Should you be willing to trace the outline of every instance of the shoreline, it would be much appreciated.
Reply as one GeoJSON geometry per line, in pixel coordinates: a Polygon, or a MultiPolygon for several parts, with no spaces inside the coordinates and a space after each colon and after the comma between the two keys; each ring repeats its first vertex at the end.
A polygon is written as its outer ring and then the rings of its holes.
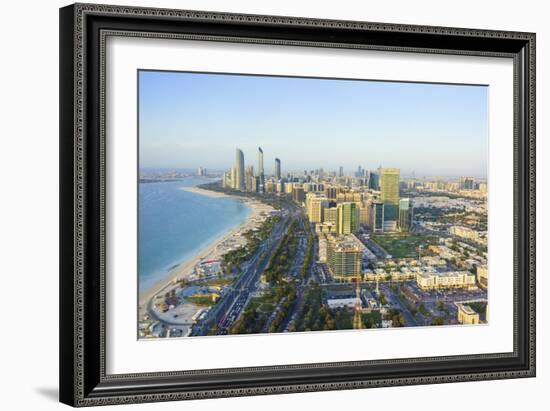
{"type": "Polygon", "coordinates": [[[197,186],[192,186],[188,187],[182,187],[181,189],[185,191],[201,195],[212,198],[233,198],[241,200],[246,203],[254,202],[246,198],[234,195],[227,194],[215,191],[208,190],[197,186]]]}
{"type": "Polygon", "coordinates": [[[234,236],[247,231],[255,225],[255,221],[260,217],[262,213],[272,211],[274,208],[255,200],[250,200],[245,198],[211,191],[194,186],[192,187],[182,187],[183,190],[213,198],[233,198],[241,200],[249,207],[251,211],[246,220],[231,229],[227,232],[219,235],[209,244],[201,248],[189,258],[168,271],[164,277],[142,292],[138,292],[138,303],[140,314],[147,306],[152,299],[162,292],[168,292],[175,286],[179,280],[187,278],[193,273],[194,267],[202,261],[207,260],[220,259],[228,250],[220,250],[220,246],[234,237],[234,236]]]}

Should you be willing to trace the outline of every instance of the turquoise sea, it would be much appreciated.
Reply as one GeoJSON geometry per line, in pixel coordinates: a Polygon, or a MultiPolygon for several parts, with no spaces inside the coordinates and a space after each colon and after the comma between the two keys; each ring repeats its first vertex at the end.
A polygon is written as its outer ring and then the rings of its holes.
{"type": "Polygon", "coordinates": [[[169,182],[139,183],[139,239],[138,252],[139,292],[145,290],[166,276],[172,267],[182,263],[247,219],[251,212],[250,208],[240,200],[232,198],[213,198],[185,191],[181,188],[195,186],[207,182],[208,180],[193,178],[188,178],[180,181],[169,182]]]}

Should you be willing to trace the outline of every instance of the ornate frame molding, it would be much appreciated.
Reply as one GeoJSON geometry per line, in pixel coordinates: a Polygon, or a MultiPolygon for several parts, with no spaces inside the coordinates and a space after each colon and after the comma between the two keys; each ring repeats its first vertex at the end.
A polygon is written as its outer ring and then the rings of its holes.
{"type": "Polygon", "coordinates": [[[300,18],[84,4],[78,4],[61,9],[61,144],[61,272],[60,347],[61,401],[76,406],[82,406],[313,391],[528,377],[535,376],[535,34],[529,33],[300,18]],[[514,228],[516,257],[514,270],[515,284],[514,352],[467,356],[424,358],[415,359],[247,368],[242,369],[111,375],[105,374],[105,137],[105,49],[107,36],[147,37],[340,48],[355,48],[377,50],[514,58],[515,171],[516,205],[514,228]],[[394,366],[441,362],[451,364],[485,360],[489,363],[498,360],[514,359],[518,364],[504,369],[487,367],[488,372],[474,371],[442,375],[408,376],[398,372],[392,377],[368,376],[340,380],[306,383],[266,384],[217,388],[192,388],[188,378],[224,373],[226,377],[238,374],[292,372],[323,370],[384,365],[394,366]],[[302,29],[325,29],[337,33],[367,34],[383,39],[400,33],[417,42],[413,45],[382,44],[378,42],[355,42],[332,42],[300,39],[302,29]],[[288,32],[289,38],[269,38],[251,35],[222,35],[214,30],[214,26],[228,24],[232,30],[242,27],[246,30],[267,32],[271,29],[288,32]],[[123,22],[121,30],[102,27],[102,23],[111,19],[131,20],[140,19],[141,31],[123,22]],[[169,32],[170,27],[184,27],[188,23],[199,24],[206,33],[169,32]],[[142,385],[158,386],[160,379],[171,379],[171,385],[156,393],[136,387],[137,381],[142,385]],[[150,21],[167,23],[167,32],[146,31],[150,21]],[[88,102],[91,97],[100,103],[97,110],[88,102]],[[483,47],[474,47],[484,42],[483,47]]]}

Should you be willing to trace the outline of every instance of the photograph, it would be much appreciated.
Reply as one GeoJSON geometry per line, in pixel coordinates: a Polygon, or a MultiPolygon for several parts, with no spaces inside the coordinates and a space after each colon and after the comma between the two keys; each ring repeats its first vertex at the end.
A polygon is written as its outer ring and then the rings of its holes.
{"type": "Polygon", "coordinates": [[[137,70],[138,173],[137,227],[138,283],[137,332],[138,340],[256,334],[342,331],[369,332],[400,327],[446,327],[483,326],[489,325],[488,283],[488,85],[392,81],[372,79],[277,76],[260,74],[137,70]]]}

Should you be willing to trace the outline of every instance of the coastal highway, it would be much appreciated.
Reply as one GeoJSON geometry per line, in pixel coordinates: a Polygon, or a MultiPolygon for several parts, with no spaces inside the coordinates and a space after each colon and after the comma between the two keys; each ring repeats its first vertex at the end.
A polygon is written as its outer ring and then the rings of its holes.
{"type": "Polygon", "coordinates": [[[264,243],[265,251],[259,253],[261,256],[256,264],[251,264],[246,274],[245,281],[246,281],[240,289],[239,295],[222,320],[218,323],[219,333],[223,334],[227,333],[234,321],[237,320],[245,308],[251,293],[257,290],[259,283],[259,279],[261,275],[267,267],[271,256],[286,233],[291,224],[298,216],[296,213],[291,213],[285,218],[284,222],[275,228],[267,243],[264,243]]]}
{"type": "Polygon", "coordinates": [[[233,322],[239,317],[245,306],[251,292],[256,291],[260,276],[266,268],[271,256],[290,224],[296,217],[296,213],[291,211],[275,226],[270,235],[263,243],[252,259],[243,264],[243,271],[230,289],[224,293],[220,300],[211,310],[206,318],[199,324],[193,326],[193,335],[207,335],[210,331],[213,325],[217,324],[218,329],[218,333],[222,334],[226,333],[233,322]]]}
{"type": "MultiPolygon", "coordinates": [[[[288,331],[289,325],[295,320],[299,310],[303,303],[303,299],[306,291],[309,287],[311,282],[315,281],[318,285],[320,281],[318,272],[319,268],[316,262],[318,253],[318,240],[315,233],[313,232],[315,238],[313,244],[313,251],[306,275],[301,281],[300,285],[297,287],[296,298],[289,310],[286,316],[279,327],[278,332],[288,331]]],[[[313,228],[309,227],[310,231],[313,228]]]]}

